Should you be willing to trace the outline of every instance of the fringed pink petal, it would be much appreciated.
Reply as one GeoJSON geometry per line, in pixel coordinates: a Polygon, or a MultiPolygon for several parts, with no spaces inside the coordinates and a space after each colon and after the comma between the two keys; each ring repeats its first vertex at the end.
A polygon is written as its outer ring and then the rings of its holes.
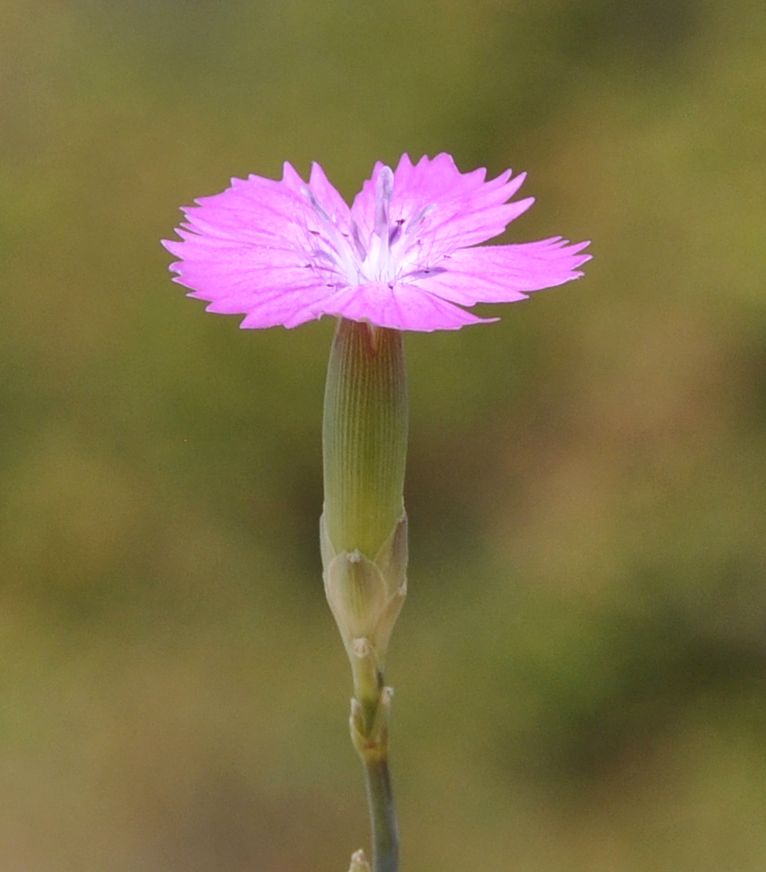
{"type": "Polygon", "coordinates": [[[449,301],[468,306],[483,302],[514,302],[523,299],[531,292],[560,285],[578,278],[582,275],[578,268],[590,259],[590,255],[581,253],[589,242],[573,244],[559,237],[531,243],[480,247],[458,250],[442,260],[438,267],[417,281],[420,287],[449,301]]]}

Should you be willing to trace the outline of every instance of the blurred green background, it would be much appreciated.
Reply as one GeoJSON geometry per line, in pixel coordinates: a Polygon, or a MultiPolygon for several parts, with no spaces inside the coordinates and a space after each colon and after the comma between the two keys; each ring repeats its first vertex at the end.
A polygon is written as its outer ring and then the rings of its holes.
{"type": "Polygon", "coordinates": [[[585,280],[502,309],[499,325],[407,338],[413,408],[407,498],[411,519],[411,592],[392,644],[388,677],[397,689],[392,753],[407,870],[566,872],[755,872],[766,868],[766,314],[764,241],[766,173],[766,20],[762,3],[454,0],[374,3],[5,0],[0,7],[0,260],[3,278],[0,429],[0,868],[14,872],[341,872],[368,836],[360,769],[347,737],[348,671],[339,637],[323,598],[317,541],[321,494],[320,424],[324,369],[334,324],[327,319],[294,331],[240,332],[237,319],[208,315],[169,280],[160,241],[179,219],[178,206],[250,172],[275,176],[286,158],[303,171],[317,158],[346,196],[353,196],[374,160],[450,150],[462,168],[525,169],[538,204],[503,239],[523,241],[554,234],[595,240],[585,280]]]}

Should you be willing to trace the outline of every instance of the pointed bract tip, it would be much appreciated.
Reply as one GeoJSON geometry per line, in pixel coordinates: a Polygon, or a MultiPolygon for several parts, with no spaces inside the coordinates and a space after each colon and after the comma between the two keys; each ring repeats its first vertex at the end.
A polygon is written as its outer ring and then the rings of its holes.
{"type": "Polygon", "coordinates": [[[360,849],[353,854],[351,860],[351,864],[349,868],[349,872],[370,872],[370,867],[364,851],[360,849]]]}

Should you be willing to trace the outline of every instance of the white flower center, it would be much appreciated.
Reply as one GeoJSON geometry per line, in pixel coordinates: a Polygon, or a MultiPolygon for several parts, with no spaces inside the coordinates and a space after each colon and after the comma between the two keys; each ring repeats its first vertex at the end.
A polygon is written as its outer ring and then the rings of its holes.
{"type": "Polygon", "coordinates": [[[425,261],[427,253],[423,249],[420,232],[435,207],[427,206],[412,218],[402,217],[391,220],[390,209],[394,177],[392,170],[386,165],[378,175],[375,194],[374,226],[368,240],[362,240],[358,225],[351,219],[350,233],[337,225],[337,216],[328,214],[307,186],[303,191],[319,220],[317,228],[308,228],[311,260],[310,266],[325,275],[328,284],[334,284],[329,273],[339,273],[348,285],[356,285],[381,282],[391,285],[409,278],[413,279],[430,271],[425,261]]]}

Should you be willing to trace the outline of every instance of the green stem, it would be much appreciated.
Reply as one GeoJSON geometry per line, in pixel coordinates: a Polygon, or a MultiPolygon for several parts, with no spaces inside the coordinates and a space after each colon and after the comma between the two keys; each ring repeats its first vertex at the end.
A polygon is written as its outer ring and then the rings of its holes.
{"type": "Polygon", "coordinates": [[[384,685],[383,676],[378,667],[374,649],[364,640],[353,650],[351,660],[354,689],[354,698],[352,702],[351,727],[352,741],[363,763],[372,836],[373,858],[372,872],[397,872],[399,855],[398,830],[388,762],[388,724],[392,690],[384,685]]]}
{"type": "Polygon", "coordinates": [[[363,759],[369,811],[372,829],[373,849],[373,872],[397,872],[399,867],[398,858],[399,852],[397,824],[388,765],[386,753],[382,756],[376,755],[363,759]]]}

